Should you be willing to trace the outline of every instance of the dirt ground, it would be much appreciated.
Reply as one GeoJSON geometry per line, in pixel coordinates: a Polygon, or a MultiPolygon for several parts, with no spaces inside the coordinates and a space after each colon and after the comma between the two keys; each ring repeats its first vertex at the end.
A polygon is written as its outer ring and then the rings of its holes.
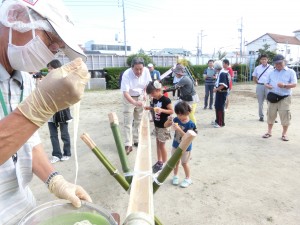
{"type": "MultiPolygon", "coordinates": [[[[292,109],[292,122],[288,132],[289,141],[284,143],[281,139],[281,127],[280,122],[274,125],[272,138],[266,139],[261,137],[267,130],[267,122],[259,122],[257,104],[255,96],[255,86],[251,84],[242,85],[235,85],[230,97],[230,105],[225,117],[226,127],[217,129],[212,127],[211,122],[215,118],[214,110],[203,110],[204,87],[199,85],[196,89],[201,100],[198,106],[196,115],[199,134],[193,142],[192,158],[190,162],[193,184],[185,189],[171,185],[171,175],[154,196],[155,214],[164,225],[260,225],[264,224],[277,225],[298,225],[300,220],[300,134],[300,116],[300,86],[293,90],[292,109]]],[[[122,128],[122,115],[121,92],[117,90],[86,92],[81,104],[79,134],[88,133],[110,161],[121,171],[122,171],[113,137],[108,120],[108,113],[116,111],[122,128]]],[[[129,196],[109,174],[100,162],[79,138],[78,143],[79,173],[78,181],[89,193],[96,204],[121,215],[121,222],[125,219],[129,196]]],[[[34,178],[31,186],[39,204],[55,199],[38,179],[34,178]]],[[[55,163],[56,168],[70,181],[74,181],[75,173],[74,153],[70,161],[55,163]]],[[[39,130],[46,150],[50,158],[52,151],[47,124],[39,130]]],[[[133,168],[136,154],[134,151],[129,157],[130,167],[133,168]]],[[[152,136],[153,163],[156,159],[155,141],[152,136]]],[[[183,168],[180,168],[180,181],[184,178],[183,168]]],[[[70,132],[73,136],[73,124],[70,124],[70,132]]],[[[171,140],[166,144],[171,150],[171,140]]]]}

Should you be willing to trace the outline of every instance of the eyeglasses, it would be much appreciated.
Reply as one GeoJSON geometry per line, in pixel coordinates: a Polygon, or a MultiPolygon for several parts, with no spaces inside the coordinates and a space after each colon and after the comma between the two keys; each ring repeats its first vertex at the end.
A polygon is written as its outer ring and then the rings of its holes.
{"type": "Polygon", "coordinates": [[[61,40],[57,41],[52,39],[51,37],[48,33],[48,32],[44,30],[44,34],[45,33],[47,37],[50,42],[50,44],[48,46],[49,50],[55,53],[59,52],[60,48],[59,44],[57,43],[61,41],[62,42],[61,40]]]}
{"type": "Polygon", "coordinates": [[[44,32],[49,40],[50,42],[50,46],[53,42],[53,40],[50,36],[45,30],[44,32]]]}

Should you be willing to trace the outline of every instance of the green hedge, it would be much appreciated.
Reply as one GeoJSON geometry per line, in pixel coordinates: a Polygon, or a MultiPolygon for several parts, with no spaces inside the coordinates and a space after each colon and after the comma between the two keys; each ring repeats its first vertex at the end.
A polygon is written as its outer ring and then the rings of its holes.
{"type": "Polygon", "coordinates": [[[109,89],[118,89],[120,88],[119,85],[120,74],[124,72],[129,67],[109,67],[111,68],[106,68],[104,69],[106,81],[106,88],[109,89]]]}
{"type": "MultiPolygon", "coordinates": [[[[106,85],[107,89],[119,89],[119,78],[121,73],[125,71],[129,67],[113,67],[111,68],[106,68],[104,69],[106,81],[106,85]]],[[[244,64],[234,64],[233,66],[232,64],[232,69],[237,72],[238,76],[237,77],[237,82],[241,82],[246,80],[246,74],[248,74],[249,70],[248,66],[244,64]]],[[[198,85],[204,84],[203,74],[205,69],[207,68],[207,65],[197,65],[193,66],[189,66],[191,67],[189,68],[194,76],[198,81],[198,85]]],[[[165,73],[166,71],[170,69],[170,67],[160,67],[158,66],[154,68],[159,71],[160,71],[161,74],[165,73]]],[[[164,79],[163,84],[166,85],[172,85],[173,78],[169,77],[168,77],[164,79]]]]}

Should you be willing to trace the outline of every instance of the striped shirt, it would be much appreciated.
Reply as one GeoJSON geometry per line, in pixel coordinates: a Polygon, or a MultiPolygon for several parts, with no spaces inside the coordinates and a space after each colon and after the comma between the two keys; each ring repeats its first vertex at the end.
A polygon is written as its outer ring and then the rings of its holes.
{"type": "MultiPolygon", "coordinates": [[[[32,193],[27,184],[31,181],[33,175],[32,168],[32,148],[41,142],[37,132],[17,151],[17,160],[15,163],[12,158],[11,158],[1,165],[0,166],[0,224],[11,225],[17,224],[24,215],[34,207],[36,203],[32,193]]],[[[9,113],[16,108],[20,101],[21,92],[21,88],[23,85],[23,98],[25,99],[35,87],[33,77],[26,72],[15,71],[12,76],[8,74],[0,63],[0,88],[6,104],[7,111],[9,113]]],[[[0,103],[0,119],[4,118],[4,111],[0,103]]],[[[18,131],[17,127],[15,132],[26,132],[24,131],[18,131]]]]}
{"type": "Polygon", "coordinates": [[[205,85],[215,85],[215,78],[214,80],[213,76],[216,76],[217,72],[214,68],[207,67],[209,68],[205,69],[203,76],[206,76],[205,81],[205,85]]]}
{"type": "Polygon", "coordinates": [[[292,94],[292,89],[282,88],[280,88],[276,85],[280,82],[284,83],[285,84],[297,84],[297,79],[296,74],[294,70],[287,68],[289,67],[284,67],[284,69],[280,70],[280,71],[276,69],[269,73],[268,74],[266,79],[266,83],[270,85],[272,85],[273,88],[269,90],[269,91],[279,95],[281,96],[290,95],[292,94]]]}

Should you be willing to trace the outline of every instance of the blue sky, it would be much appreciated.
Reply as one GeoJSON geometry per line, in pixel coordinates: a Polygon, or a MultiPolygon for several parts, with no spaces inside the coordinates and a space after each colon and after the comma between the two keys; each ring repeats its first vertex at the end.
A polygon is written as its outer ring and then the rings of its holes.
{"type": "MultiPolygon", "coordinates": [[[[300,29],[300,15],[299,10],[300,2],[287,0],[288,1],[254,0],[229,0],[225,1],[217,0],[213,1],[193,0],[177,1],[179,0],[125,0],[126,32],[127,45],[131,45],[134,50],[142,48],[145,50],[167,48],[185,48],[189,50],[196,50],[199,35],[199,48],[201,44],[200,32],[203,30],[202,46],[204,53],[211,53],[220,49],[228,51],[239,51],[240,43],[240,37],[241,19],[243,24],[243,41],[251,41],[268,32],[273,33],[287,35],[293,35],[293,31],[300,29]]],[[[114,43],[115,34],[119,34],[120,41],[123,42],[123,23],[122,0],[64,0],[73,17],[76,24],[80,30],[78,37],[81,43],[94,39],[97,43],[114,43]]]]}

